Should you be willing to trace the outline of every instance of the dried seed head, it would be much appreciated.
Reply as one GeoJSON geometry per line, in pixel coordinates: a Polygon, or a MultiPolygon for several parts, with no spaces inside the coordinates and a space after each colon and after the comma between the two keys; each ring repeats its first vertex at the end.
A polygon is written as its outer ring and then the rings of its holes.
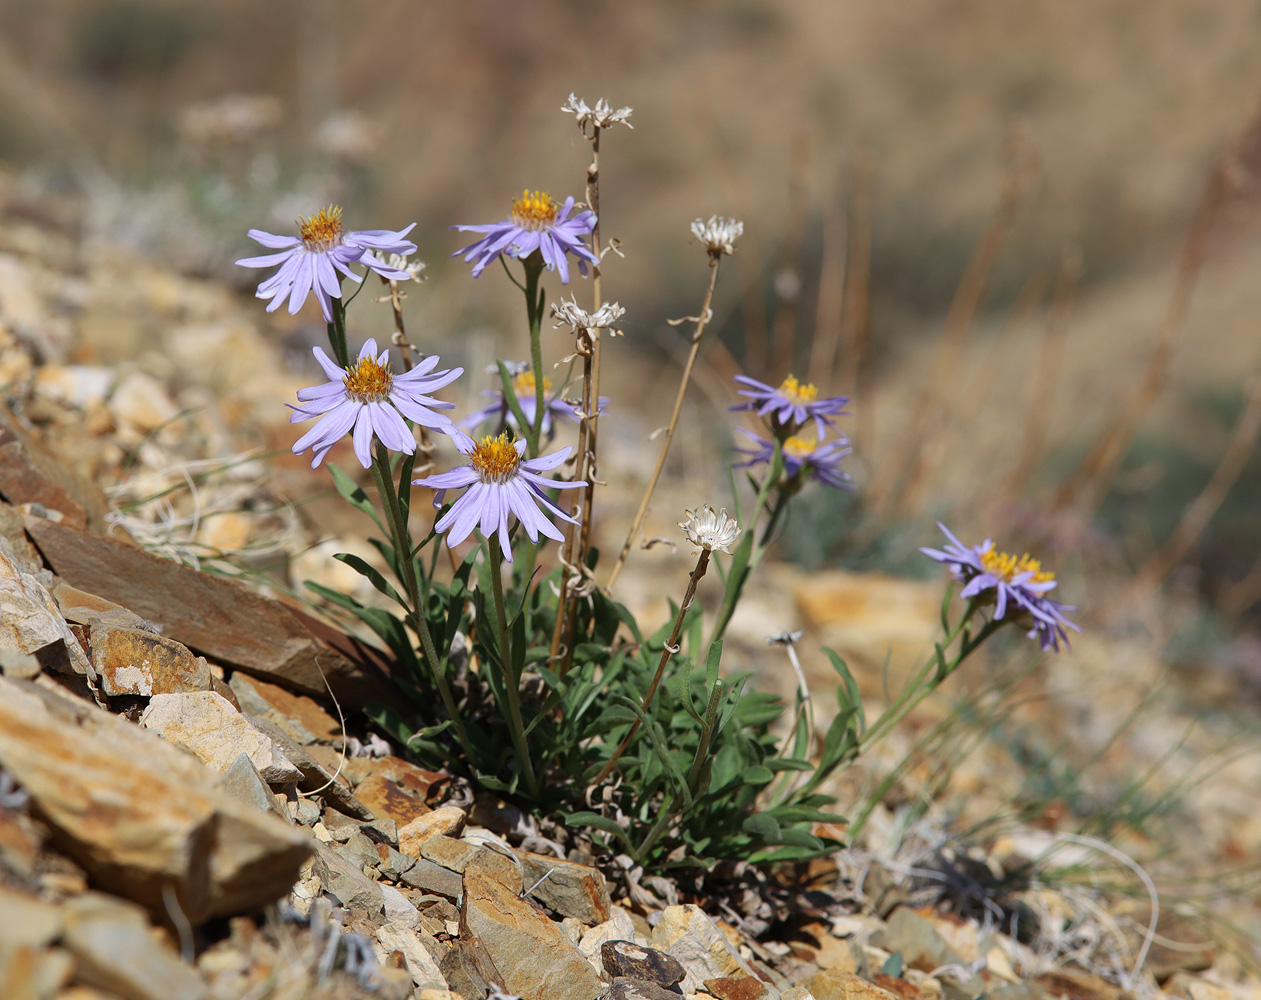
{"type": "Polygon", "coordinates": [[[741,532],[741,528],[735,520],[727,516],[725,508],[716,513],[710,505],[705,505],[696,511],[685,510],[686,521],[679,523],[679,527],[683,528],[687,538],[695,547],[692,554],[696,555],[702,550],[711,551],[718,550],[730,554],[732,546],[741,532]]]}
{"type": "Polygon", "coordinates": [[[721,255],[733,255],[735,241],[742,235],[744,227],[741,221],[712,215],[707,222],[697,218],[691,225],[691,231],[698,240],[705,245],[708,253],[715,259],[721,255]]]}

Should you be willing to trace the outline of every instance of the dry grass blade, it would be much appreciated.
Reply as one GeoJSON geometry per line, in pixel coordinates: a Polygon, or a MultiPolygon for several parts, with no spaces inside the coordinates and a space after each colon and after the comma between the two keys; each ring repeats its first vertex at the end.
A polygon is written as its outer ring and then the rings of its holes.
{"type": "Polygon", "coordinates": [[[1261,377],[1252,379],[1244,409],[1237,422],[1230,441],[1213,475],[1200,494],[1185,510],[1177,526],[1161,548],[1144,563],[1119,599],[1120,605],[1124,606],[1160,584],[1166,575],[1181,561],[1204,530],[1232,487],[1254,450],[1261,431],[1261,377]]]}
{"type": "Polygon", "coordinates": [[[846,282],[848,243],[846,208],[842,173],[836,184],[836,203],[824,214],[819,286],[816,302],[815,329],[808,366],[808,381],[814,384],[827,384],[834,373],[839,352],[844,321],[844,312],[847,305],[846,282]]]}
{"type": "Polygon", "coordinates": [[[1026,150],[1019,132],[1013,134],[1009,143],[1007,172],[996,208],[971,257],[957,288],[939,339],[932,363],[926,372],[916,396],[916,405],[908,417],[893,451],[881,464],[868,490],[866,502],[869,510],[878,515],[890,509],[898,497],[900,485],[914,462],[922,440],[924,429],[941,406],[940,387],[950,385],[959,362],[964,342],[982,300],[987,280],[1011,228],[1021,198],[1034,172],[1035,162],[1026,150]]]}

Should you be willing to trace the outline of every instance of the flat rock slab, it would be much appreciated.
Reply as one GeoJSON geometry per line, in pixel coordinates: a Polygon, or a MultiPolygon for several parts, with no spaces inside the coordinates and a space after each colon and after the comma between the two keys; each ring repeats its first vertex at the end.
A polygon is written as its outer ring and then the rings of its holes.
{"type": "Polygon", "coordinates": [[[92,664],[101,679],[102,690],[109,696],[124,695],[146,696],[210,690],[211,676],[208,663],[204,658],[195,656],[182,644],[147,631],[113,626],[98,621],[90,625],[89,642],[92,664]]]}
{"type": "Polygon", "coordinates": [[[218,772],[227,773],[241,753],[245,753],[268,784],[281,784],[302,781],[303,773],[269,737],[254,726],[225,699],[213,691],[154,695],[139,722],[169,742],[190,750],[218,772]]]}
{"type": "Polygon", "coordinates": [[[33,683],[0,678],[0,763],[30,795],[34,812],[50,825],[54,842],[86,870],[94,884],[165,915],[164,887],[174,888],[176,901],[191,922],[258,908],[286,894],[313,850],[310,835],[234,799],[221,790],[217,774],[154,734],[71,696],[43,689],[33,683]]]}
{"type": "Polygon", "coordinates": [[[737,976],[706,980],[704,985],[709,993],[720,1000],[765,1000],[774,995],[763,981],[755,977],[745,976],[737,976]]]}
{"type": "Polygon", "coordinates": [[[93,669],[77,640],[61,615],[50,593],[36,576],[23,570],[17,562],[0,549],[0,646],[16,649],[22,653],[32,654],[54,643],[63,643],[68,653],[71,667],[79,674],[94,677],[93,669]]]}
{"type": "MultiPolygon", "coordinates": [[[[516,851],[517,857],[521,860],[523,881],[527,888],[533,886],[529,894],[562,917],[575,917],[590,926],[609,920],[612,907],[608,889],[603,875],[597,869],[529,851],[516,851]]],[[[633,973],[617,973],[624,976],[633,973]]]]}
{"type": "Polygon", "coordinates": [[[76,978],[131,1000],[204,1000],[209,994],[208,987],[191,967],[182,962],[178,956],[155,940],[142,910],[111,897],[89,892],[65,904],[64,944],[76,959],[76,978]]]}
{"type": "Polygon", "coordinates": [[[450,785],[450,776],[441,772],[430,771],[392,755],[377,758],[367,757],[348,758],[345,763],[345,772],[353,783],[357,785],[374,775],[379,775],[396,783],[406,790],[415,794],[432,808],[445,798],[450,785]]]}
{"type": "Polygon", "coordinates": [[[267,718],[287,731],[292,739],[303,745],[320,742],[330,743],[341,739],[343,726],[309,696],[293,693],[280,686],[236,671],[228,682],[243,710],[248,714],[267,718]]]}
{"type": "Polygon", "coordinates": [[[811,983],[811,992],[817,1000],[899,1000],[896,995],[853,973],[842,972],[834,969],[818,974],[811,983]]]}
{"type": "Polygon", "coordinates": [[[604,992],[603,985],[590,964],[567,939],[558,925],[491,876],[475,872],[464,876],[464,897],[460,919],[461,937],[471,936],[499,973],[500,982],[506,991],[527,1000],[591,1000],[604,992]]]}
{"type": "Polygon", "coordinates": [[[72,586],[91,591],[158,625],[164,634],[219,663],[247,670],[317,697],[326,695],[326,683],[346,708],[360,708],[368,701],[394,702],[398,696],[389,682],[385,656],[284,604],[258,595],[239,583],[201,572],[150,554],[134,546],[43,519],[27,518],[25,528],[54,572],[72,586]]]}
{"type": "Polygon", "coordinates": [[[401,833],[412,821],[432,812],[422,799],[390,779],[380,775],[373,775],[355,787],[354,796],[375,815],[387,817],[395,821],[401,833]]]}
{"type": "MultiPolygon", "coordinates": [[[[458,837],[464,828],[466,815],[463,809],[453,806],[446,806],[420,815],[404,825],[400,825],[398,832],[399,849],[404,853],[417,858],[421,857],[421,845],[431,837],[440,835],[448,837],[458,837]]],[[[361,788],[370,783],[374,779],[370,778],[356,787],[361,788]]]]}

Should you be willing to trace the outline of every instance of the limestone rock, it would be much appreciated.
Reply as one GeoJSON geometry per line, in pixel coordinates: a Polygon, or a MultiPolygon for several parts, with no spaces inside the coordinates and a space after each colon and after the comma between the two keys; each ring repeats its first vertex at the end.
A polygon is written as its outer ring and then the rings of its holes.
{"type": "Polygon", "coordinates": [[[346,709],[358,708],[368,701],[391,702],[398,697],[388,680],[385,656],[284,604],[257,594],[237,582],[199,572],[118,541],[43,519],[27,518],[26,529],[55,573],[71,585],[90,590],[160,626],[163,633],[216,662],[266,676],[320,698],[326,694],[326,681],[346,709]]]}
{"type": "Polygon", "coordinates": [[[371,820],[375,817],[338,779],[336,767],[331,771],[304,746],[296,741],[281,727],[269,719],[245,716],[250,723],[277,746],[282,754],[302,773],[297,783],[299,789],[309,793],[318,792],[329,803],[342,813],[361,820],[371,820]]]}
{"type": "Polygon", "coordinates": [[[32,654],[54,643],[63,643],[70,657],[70,664],[75,672],[94,678],[94,671],[77,640],[60,614],[51,595],[36,576],[26,572],[2,550],[0,550],[0,646],[32,654]]]}
{"type": "Polygon", "coordinates": [[[896,995],[855,974],[834,969],[824,971],[815,976],[810,985],[810,991],[817,1000],[898,1000],[896,995]]]}
{"type": "Polygon", "coordinates": [[[684,980],[685,970],[675,958],[659,950],[640,946],[628,940],[606,942],[601,949],[602,964],[609,976],[614,978],[622,977],[651,982],[669,988],[684,980]]]}
{"type": "Polygon", "coordinates": [[[319,845],[316,854],[314,872],[327,892],[335,896],[342,905],[349,909],[371,917],[381,913],[384,906],[384,897],[381,886],[362,872],[358,867],[324,845],[319,845]]]}
{"type": "Polygon", "coordinates": [[[387,952],[396,951],[402,954],[406,967],[416,987],[423,990],[446,990],[448,984],[440,969],[417,932],[401,923],[391,921],[378,928],[376,934],[378,942],[387,952]]]}
{"type": "Polygon", "coordinates": [[[772,992],[768,985],[756,977],[738,976],[706,980],[705,985],[708,992],[719,1000],[764,1000],[777,994],[772,992]]]}
{"type": "Polygon", "coordinates": [[[652,946],[667,952],[679,961],[686,973],[681,985],[685,993],[693,993],[702,989],[704,980],[744,975],[755,976],[754,971],[734,950],[723,934],[706,913],[694,904],[667,906],[653,931],[652,946]]]}
{"type": "Polygon", "coordinates": [[[870,943],[891,953],[900,952],[906,966],[928,972],[945,965],[957,964],[962,966],[967,964],[951,947],[938,931],[931,920],[906,906],[901,906],[889,917],[885,927],[872,935],[870,943]]]}
{"type": "Polygon", "coordinates": [[[610,918],[611,901],[604,877],[597,869],[548,856],[526,851],[515,852],[522,863],[522,879],[531,896],[562,916],[577,918],[588,925],[601,923],[610,918]]]}
{"type": "Polygon", "coordinates": [[[288,814],[256,769],[246,753],[240,753],[224,774],[221,786],[225,792],[238,800],[264,812],[272,812],[284,819],[288,819],[288,814]]]}
{"type": "Polygon", "coordinates": [[[420,845],[431,836],[440,835],[457,838],[464,827],[466,816],[464,810],[454,806],[446,806],[421,815],[399,828],[399,850],[413,857],[420,857],[420,845]]]}
{"type": "Polygon", "coordinates": [[[568,942],[558,926],[494,878],[480,873],[470,873],[464,877],[464,898],[460,920],[461,936],[472,935],[500,975],[500,982],[507,991],[528,1000],[592,1000],[603,991],[602,984],[585,958],[568,942]]]}
{"type": "Polygon", "coordinates": [[[407,886],[446,897],[451,900],[456,900],[462,896],[463,882],[460,874],[424,859],[420,859],[403,872],[401,881],[407,886]]]}
{"type": "Polygon", "coordinates": [[[311,697],[291,692],[282,687],[238,671],[233,674],[228,683],[236,695],[243,711],[250,715],[264,717],[277,724],[302,745],[318,742],[333,742],[340,739],[342,732],[341,723],[322,708],[311,697]]]}
{"type": "Polygon", "coordinates": [[[211,677],[208,663],[204,658],[196,657],[182,644],[147,631],[112,626],[98,621],[90,625],[89,642],[93,667],[101,677],[102,690],[108,695],[134,695],[147,696],[209,690],[211,677]]]}
{"type": "Polygon", "coordinates": [[[1065,968],[1054,970],[1036,978],[1035,983],[1053,996],[1068,996],[1078,1000],[1130,1000],[1132,994],[1121,990],[1097,976],[1090,973],[1065,968]]]}
{"type": "Polygon", "coordinates": [[[631,941],[635,938],[635,926],[629,914],[619,906],[612,906],[610,919],[589,929],[580,937],[579,950],[593,965],[599,972],[603,972],[602,946],[607,942],[620,940],[631,941]]]}
{"type": "Polygon", "coordinates": [[[308,835],[223,793],[213,772],[153,734],[78,699],[25,682],[0,678],[0,763],[31,796],[32,809],[50,825],[54,842],[88,872],[95,885],[140,902],[156,913],[166,913],[163,886],[174,889],[178,905],[194,924],[210,916],[228,915],[271,902],[286,893],[313,849],[308,835]]]}
{"type": "Polygon", "coordinates": [[[210,991],[195,971],[153,938],[143,910],[108,896],[89,892],[65,904],[65,945],[76,959],[76,975],[81,981],[110,991],[130,1000],[203,1000],[210,991]]]}
{"type": "Polygon", "coordinates": [[[268,784],[283,784],[303,779],[302,773],[271,739],[256,728],[221,696],[211,690],[155,695],[141,717],[140,724],[168,741],[191,751],[216,770],[226,773],[240,753],[244,752],[268,784]]]}
{"type": "Polygon", "coordinates": [[[379,775],[396,783],[405,790],[414,794],[431,807],[443,800],[450,785],[450,776],[444,773],[427,770],[393,755],[378,758],[368,757],[348,758],[345,764],[345,772],[356,785],[374,775],[379,775]]]}
{"type": "Polygon", "coordinates": [[[0,886],[0,926],[3,930],[0,940],[0,948],[14,949],[20,947],[43,948],[59,938],[63,927],[62,915],[58,907],[35,898],[0,886]]]}
{"type": "Polygon", "coordinates": [[[401,829],[413,821],[432,812],[422,799],[391,780],[380,775],[373,775],[355,787],[355,797],[376,815],[389,817],[395,821],[401,829]]]}

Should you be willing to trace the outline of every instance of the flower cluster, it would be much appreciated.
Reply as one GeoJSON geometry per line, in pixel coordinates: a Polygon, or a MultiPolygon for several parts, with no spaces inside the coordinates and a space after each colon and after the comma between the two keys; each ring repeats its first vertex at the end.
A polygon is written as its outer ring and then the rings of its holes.
{"type": "Polygon", "coordinates": [[[341,297],[342,275],[360,283],[362,278],[349,269],[350,264],[361,263],[388,280],[408,280],[413,274],[378,259],[376,252],[403,255],[416,253],[417,245],[403,238],[414,228],[414,223],[399,231],[383,230],[343,231],[340,207],[331,206],[297,222],[299,236],[281,236],[254,229],[247,233],[256,242],[280,252],[240,259],[234,263],[245,267],[264,268],[279,264],[281,269],[258,286],[256,297],[271,300],[266,310],[271,313],[288,299],[290,314],[296,314],[312,291],[319,302],[326,322],[332,322],[331,299],[341,297]]]}
{"type": "MultiPolygon", "coordinates": [[[[540,429],[544,437],[551,437],[556,421],[578,422],[578,411],[580,404],[563,398],[559,393],[554,393],[552,381],[544,376],[543,383],[544,406],[540,429]]],[[[512,388],[527,425],[533,426],[537,411],[536,378],[532,370],[523,364],[511,378],[512,388]]],[[[488,405],[475,411],[459,424],[462,429],[472,429],[492,419],[503,420],[516,425],[516,419],[502,390],[484,390],[483,395],[495,400],[488,405]]],[[[600,397],[599,411],[601,415],[608,402],[607,397],[600,397]]],[[[498,367],[492,370],[498,374],[498,367]]],[[[517,428],[522,431],[527,428],[517,428]]]]}
{"type": "Polygon", "coordinates": [[[964,584],[961,596],[984,605],[993,605],[993,620],[1009,620],[1028,627],[1028,636],[1039,640],[1042,650],[1058,651],[1060,642],[1068,645],[1066,627],[1081,632],[1081,628],[1064,617],[1064,612],[1076,609],[1045,596],[1058,585],[1053,574],[1043,570],[1039,561],[1026,554],[1019,557],[996,550],[992,541],[987,539],[979,546],[965,546],[939,521],[939,526],[949,541],[944,550],[922,547],[921,552],[946,566],[954,577],[964,584]]]}
{"type": "MultiPolygon", "coordinates": [[[[814,420],[818,434],[821,439],[829,427],[835,427],[835,416],[848,415],[844,408],[849,400],[847,396],[821,397],[814,383],[802,383],[790,373],[777,388],[744,375],[735,376],[734,381],[745,387],[738,394],[747,397],[749,401],[730,407],[732,411],[753,410],[768,423],[777,434],[793,435],[809,420],[814,420]]],[[[842,434],[841,443],[848,443],[842,434]]]]}

